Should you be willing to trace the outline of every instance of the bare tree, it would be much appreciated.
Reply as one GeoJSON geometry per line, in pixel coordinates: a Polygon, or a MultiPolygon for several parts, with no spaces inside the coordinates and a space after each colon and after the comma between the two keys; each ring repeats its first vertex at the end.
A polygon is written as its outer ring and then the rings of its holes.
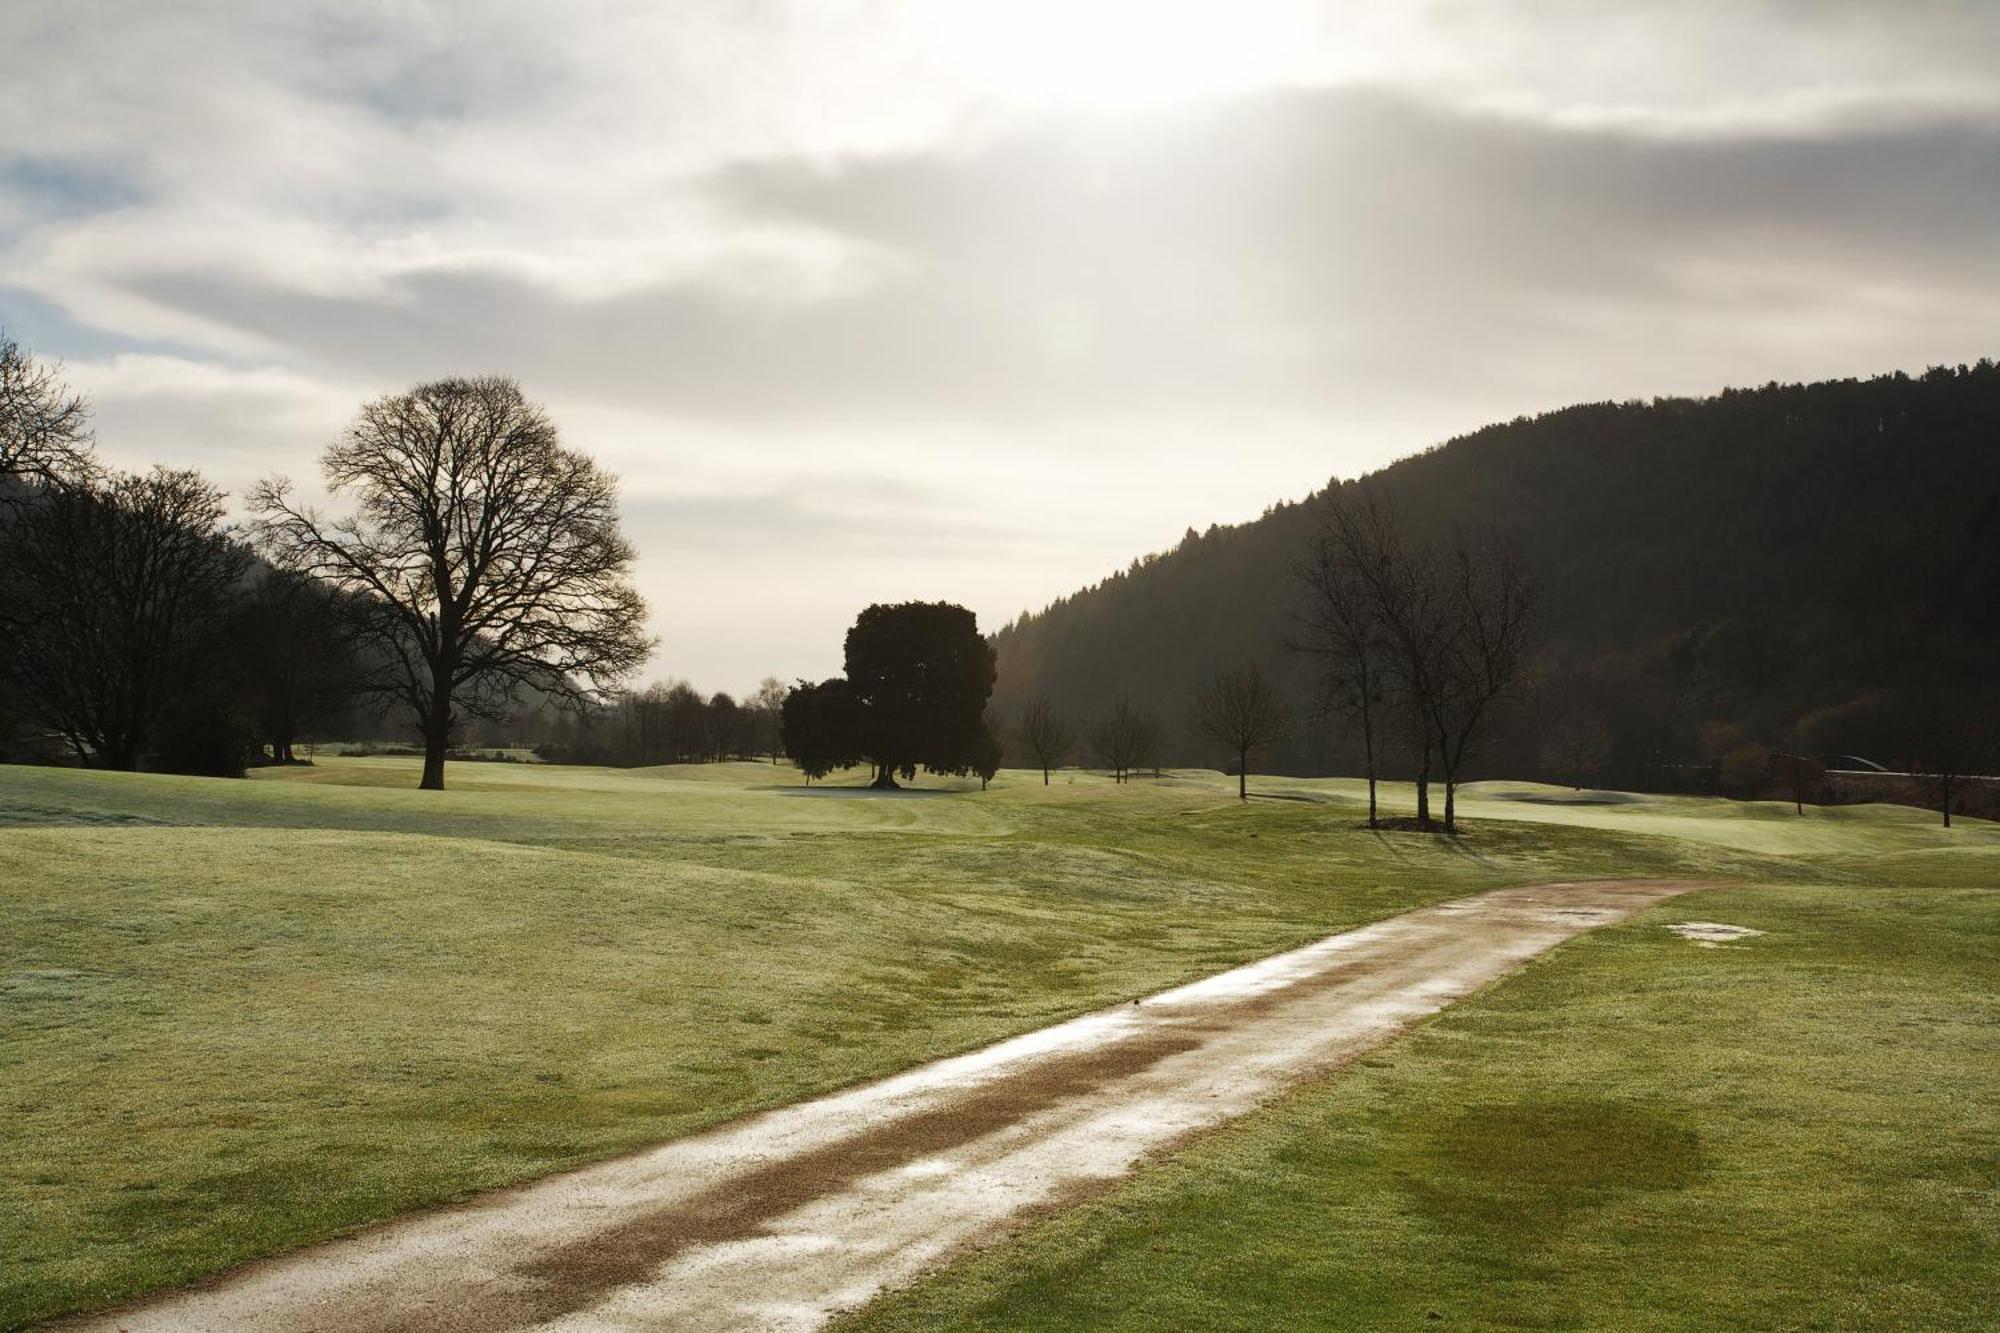
{"type": "Polygon", "coordinates": [[[7,483],[19,478],[36,478],[49,482],[82,479],[94,471],[88,428],[89,409],[84,399],[63,384],[58,367],[40,364],[16,343],[0,335],[0,496],[4,496],[7,483]]]}
{"type": "Polygon", "coordinates": [[[55,487],[17,512],[6,526],[0,568],[7,595],[0,598],[0,670],[17,705],[31,720],[63,738],[82,761],[120,770],[134,770],[149,751],[169,713],[209,687],[220,661],[231,600],[250,558],[221,525],[224,496],[196,472],[159,469],[55,487]]]}
{"type": "MultiPolygon", "coordinates": [[[[1375,491],[1351,485],[1327,496],[1318,543],[1335,569],[1335,594],[1348,600],[1342,611],[1357,618],[1352,629],[1369,664],[1368,683],[1381,691],[1377,697],[1393,706],[1387,712],[1406,726],[1421,757],[1415,780],[1418,825],[1430,827],[1430,780],[1436,741],[1431,705],[1440,690],[1445,669],[1445,617],[1439,605],[1441,585],[1432,560],[1410,548],[1390,507],[1375,491]]],[[[1375,707],[1371,701],[1371,731],[1375,707]]]]}
{"type": "Polygon", "coordinates": [[[1326,516],[1307,554],[1293,573],[1303,592],[1292,649],[1310,655],[1318,665],[1319,709],[1343,716],[1358,724],[1363,746],[1364,771],[1368,790],[1368,828],[1378,827],[1379,730],[1384,700],[1387,645],[1371,603],[1369,588],[1360,575],[1352,545],[1345,541],[1331,516],[1326,516]]]}
{"type": "Polygon", "coordinates": [[[1074,734],[1068,722],[1058,714],[1048,699],[1037,697],[1023,712],[1016,731],[1043,774],[1045,786],[1049,785],[1051,771],[1063,763],[1074,744],[1074,734]]]}
{"type": "Polygon", "coordinates": [[[778,763],[783,751],[782,738],[782,710],[789,689],[775,677],[766,677],[759,685],[748,706],[755,719],[759,749],[768,755],[774,766],[778,763]]]}
{"type": "Polygon", "coordinates": [[[1125,782],[1132,770],[1142,766],[1156,749],[1159,730],[1156,719],[1148,712],[1122,696],[1114,704],[1109,714],[1092,734],[1092,747],[1100,763],[1112,772],[1115,782],[1125,782]]]}
{"type": "Polygon", "coordinates": [[[1247,801],[1247,775],[1251,753],[1287,734],[1290,723],[1289,709],[1264,672],[1251,664],[1216,674],[1195,693],[1190,708],[1190,720],[1198,732],[1228,747],[1236,755],[1240,800],[1247,801]]]}
{"type": "Polygon", "coordinates": [[[1910,770],[1938,802],[1944,828],[1952,828],[1953,812],[1966,778],[1993,775],[2000,766],[2000,708],[1977,690],[1947,676],[1932,663],[1917,673],[1919,679],[1903,687],[1899,704],[1907,730],[1918,752],[1910,770]]]}
{"type": "Polygon", "coordinates": [[[1601,712],[1587,701],[1573,698],[1567,701],[1547,732],[1540,750],[1541,762],[1547,770],[1559,775],[1577,790],[1582,790],[1586,779],[1595,779],[1611,759],[1613,736],[1601,712]]]}
{"type": "Polygon", "coordinates": [[[1445,784],[1444,830],[1456,834],[1455,795],[1465,760],[1480,738],[1497,702],[1512,695],[1524,680],[1535,620],[1533,588],[1515,559],[1505,551],[1474,552],[1461,541],[1445,559],[1432,565],[1433,576],[1443,578],[1442,587],[1422,600],[1441,618],[1434,632],[1438,653],[1430,691],[1417,699],[1431,726],[1445,784]]]}
{"type": "Polygon", "coordinates": [[[551,419],[508,378],[447,379],[370,402],[321,462],[330,491],[355,496],[359,513],[334,521],[293,502],[288,483],[278,478],[259,485],[253,499],[264,549],[279,563],[323,578],[363,599],[365,631],[391,664],[379,685],[414,712],[426,746],[422,788],[441,789],[452,728],[460,710],[474,716],[502,717],[519,689],[534,689],[561,703],[583,707],[637,668],[652,648],[640,631],[646,609],[628,577],[634,553],[618,526],[616,482],[584,455],[564,446],[551,419]]]}
{"type": "Polygon", "coordinates": [[[1417,779],[1418,823],[1430,826],[1429,790],[1433,761],[1442,772],[1445,788],[1444,830],[1456,833],[1455,793],[1465,760],[1483,734],[1495,704],[1520,686],[1534,629],[1531,584],[1507,552],[1476,551],[1461,540],[1446,552],[1411,547],[1387,503],[1375,491],[1350,488],[1329,498],[1321,539],[1335,565],[1336,592],[1362,608],[1362,623],[1380,639],[1384,682],[1417,734],[1422,759],[1417,779]]]}

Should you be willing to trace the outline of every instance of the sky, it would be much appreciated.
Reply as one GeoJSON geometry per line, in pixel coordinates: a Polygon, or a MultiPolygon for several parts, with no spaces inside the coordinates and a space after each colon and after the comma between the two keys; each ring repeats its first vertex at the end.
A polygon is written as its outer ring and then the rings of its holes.
{"type": "Polygon", "coordinates": [[[0,326],[91,398],[100,453],[117,466],[194,465],[237,495],[274,473],[317,492],[317,458],[366,400],[448,374],[514,374],[576,446],[617,474],[659,650],[647,673],[741,693],[760,680],[837,673],[843,629],[867,602],[949,598],[992,629],[1212,523],[1230,523],[1492,421],[1565,405],[1968,362],[2000,348],[2000,5],[1842,2],[1119,0],[468,3],[7,0],[0,75],[12,115],[0,145],[0,326]]]}

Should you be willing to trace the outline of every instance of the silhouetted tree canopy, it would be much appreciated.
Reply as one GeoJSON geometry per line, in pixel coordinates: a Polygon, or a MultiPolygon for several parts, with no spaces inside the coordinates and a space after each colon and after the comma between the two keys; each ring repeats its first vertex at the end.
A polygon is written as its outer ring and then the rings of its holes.
{"type": "Polygon", "coordinates": [[[789,692],[781,709],[782,742],[787,753],[809,781],[860,762],[865,756],[866,707],[846,680],[835,678],[817,684],[801,681],[789,692]]]}
{"type": "Polygon", "coordinates": [[[363,632],[389,666],[373,684],[404,702],[418,722],[426,747],[422,787],[440,789],[452,728],[459,715],[502,716],[521,688],[582,706],[638,668],[652,646],[641,632],[645,608],[628,575],[634,552],[619,530],[616,482],[586,456],[563,445],[553,422],[508,378],[440,380],[367,403],[342,440],[327,449],[321,464],[330,491],[356,499],[357,513],[334,521],[293,502],[287,482],[266,481],[253,497],[264,548],[276,563],[323,579],[360,599],[363,632]]]}
{"type": "Polygon", "coordinates": [[[972,771],[987,731],[983,718],[996,678],[993,649],[978,632],[973,612],[952,603],[873,604],[861,613],[845,639],[846,680],[866,709],[862,753],[875,767],[875,786],[895,786],[895,776],[913,777],[919,765],[934,773],[963,774],[972,771]]]}
{"type": "MultiPolygon", "coordinates": [[[[163,723],[176,713],[202,713],[215,737],[226,722],[227,631],[233,598],[251,558],[222,528],[223,493],[195,472],[157,468],[146,474],[120,474],[44,488],[0,525],[0,677],[14,707],[35,725],[59,736],[83,762],[114,769],[135,770],[163,741],[163,723]]],[[[225,755],[203,739],[196,771],[241,774],[245,757],[240,746],[225,755]]],[[[160,767],[183,767],[191,746],[166,754],[160,767]]]]}

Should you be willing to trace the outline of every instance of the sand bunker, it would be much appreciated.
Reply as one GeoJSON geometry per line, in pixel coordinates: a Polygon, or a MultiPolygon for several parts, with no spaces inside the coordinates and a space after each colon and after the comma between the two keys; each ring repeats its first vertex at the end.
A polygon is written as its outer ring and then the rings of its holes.
{"type": "Polygon", "coordinates": [[[1751,928],[1722,923],[1695,921],[1670,925],[1665,927],[1685,939],[1706,947],[1719,947],[1744,938],[1761,935],[1765,932],[1751,928]]]}

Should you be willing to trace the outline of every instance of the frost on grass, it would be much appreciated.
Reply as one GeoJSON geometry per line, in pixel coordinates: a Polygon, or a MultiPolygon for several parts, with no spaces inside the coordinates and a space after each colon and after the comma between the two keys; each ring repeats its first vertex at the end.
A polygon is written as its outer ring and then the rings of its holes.
{"type": "Polygon", "coordinates": [[[1719,947],[1743,938],[1761,935],[1765,932],[1751,928],[1716,922],[1694,921],[1668,925],[1668,929],[1680,936],[1703,947],[1719,947]]]}

